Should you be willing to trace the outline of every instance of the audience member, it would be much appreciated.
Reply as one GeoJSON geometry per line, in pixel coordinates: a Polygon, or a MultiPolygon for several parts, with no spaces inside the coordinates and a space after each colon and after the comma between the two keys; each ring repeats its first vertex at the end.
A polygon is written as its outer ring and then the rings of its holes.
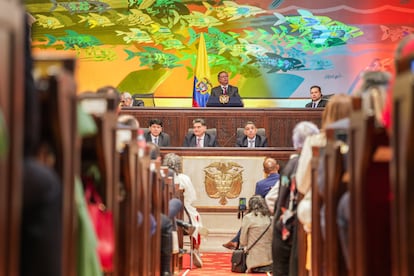
{"type": "Polygon", "coordinates": [[[172,153],[167,153],[164,158],[163,164],[167,166],[175,172],[174,178],[174,182],[179,185],[180,189],[184,189],[184,209],[186,213],[189,217],[190,222],[195,228],[192,234],[192,241],[194,250],[193,257],[193,262],[197,267],[201,267],[203,263],[202,264],[201,256],[199,250],[200,245],[201,241],[200,233],[206,230],[204,229],[202,224],[201,217],[196,208],[192,205],[196,198],[196,192],[192,183],[190,177],[182,172],[182,157],[176,154],[172,153]]]}
{"type": "Polygon", "coordinates": [[[298,265],[297,260],[297,218],[296,214],[297,200],[297,190],[295,186],[292,186],[292,181],[295,176],[299,155],[305,140],[307,136],[318,134],[319,130],[317,126],[311,122],[304,121],[297,124],[293,130],[292,139],[296,153],[291,155],[289,160],[281,174],[281,183],[279,189],[279,193],[272,204],[274,207],[274,217],[272,249],[273,263],[273,275],[298,275],[297,272],[298,265]]]}
{"type": "Polygon", "coordinates": [[[263,163],[263,169],[266,176],[265,178],[257,182],[255,188],[255,195],[261,195],[264,199],[272,187],[276,185],[276,184],[279,180],[279,169],[280,167],[277,161],[273,158],[266,158],[263,163]]]}
{"type": "MultiPolygon", "coordinates": [[[[279,165],[275,159],[271,158],[265,158],[263,165],[263,169],[265,173],[266,177],[256,183],[255,190],[255,195],[259,195],[265,198],[269,191],[278,183],[279,179],[279,165]]],[[[228,242],[222,245],[224,247],[231,250],[237,249],[239,245],[241,231],[239,230],[235,237],[228,242]]]]}
{"type": "MultiPolygon", "coordinates": [[[[414,52],[414,34],[412,34],[405,36],[398,44],[398,45],[394,54],[395,60],[396,62],[401,59],[413,54],[414,52]]],[[[392,89],[389,89],[387,94],[384,108],[382,116],[383,124],[385,126],[389,133],[391,133],[392,121],[392,100],[393,96],[392,89]]]]}
{"type": "Polygon", "coordinates": [[[116,131],[116,147],[119,152],[122,152],[125,145],[126,144],[131,142],[134,136],[130,129],[121,129],[124,127],[135,129],[138,131],[140,125],[136,118],[131,115],[127,115],[123,114],[123,115],[118,116],[118,127],[122,128],[116,131]]]}
{"type": "Polygon", "coordinates": [[[219,85],[213,88],[212,87],[211,96],[219,97],[221,95],[227,95],[230,97],[240,97],[238,90],[239,89],[235,86],[229,85],[228,73],[226,71],[222,71],[218,73],[218,77],[219,85]]]}
{"type": "Polygon", "coordinates": [[[106,86],[105,86],[98,88],[96,92],[97,94],[106,95],[115,95],[116,97],[116,103],[115,103],[117,106],[117,113],[118,115],[121,109],[120,98],[120,94],[118,90],[115,87],[108,85],[106,86]]]}
{"type": "Polygon", "coordinates": [[[376,126],[383,126],[382,113],[383,112],[386,98],[386,92],[389,86],[391,78],[391,73],[384,71],[365,71],[362,75],[363,82],[358,90],[354,94],[361,97],[362,101],[362,109],[366,115],[374,115],[376,122],[376,126]]]}
{"type": "Polygon", "coordinates": [[[244,136],[242,137],[237,138],[236,145],[236,147],[246,147],[250,148],[263,147],[268,147],[267,138],[264,136],[257,135],[257,128],[253,122],[251,121],[247,121],[244,127],[244,136]]]}
{"type": "MultiPolygon", "coordinates": [[[[376,124],[379,126],[384,126],[384,123],[390,123],[383,120],[384,109],[386,108],[386,91],[392,76],[388,72],[378,71],[368,71],[363,73],[363,82],[355,94],[361,96],[362,100],[362,107],[365,113],[369,115],[374,115],[376,119],[376,124]]],[[[341,197],[338,203],[337,214],[337,222],[340,241],[345,263],[348,269],[350,268],[349,258],[348,237],[348,230],[350,210],[350,194],[347,190],[341,197]]],[[[321,212],[321,226],[323,230],[325,227],[324,212],[321,212]]],[[[335,128],[338,122],[329,126],[331,128],[335,128]]],[[[323,186],[319,185],[321,190],[323,190],[323,186]]],[[[349,119],[347,123],[349,127],[349,119]]]]}
{"type": "Polygon", "coordinates": [[[133,100],[131,94],[127,92],[125,92],[121,94],[120,102],[120,106],[123,107],[132,107],[133,105],[133,100]]]}
{"type": "Polygon", "coordinates": [[[206,134],[207,127],[204,119],[199,118],[193,120],[193,132],[186,135],[185,137],[183,146],[186,147],[217,147],[219,146],[215,136],[211,134],[207,133],[206,134]]]}
{"type": "Polygon", "coordinates": [[[167,133],[163,132],[163,122],[159,119],[151,119],[149,122],[149,132],[144,135],[147,142],[152,142],[157,145],[161,147],[166,147],[170,146],[170,137],[167,133]]]}
{"type": "Polygon", "coordinates": [[[270,213],[263,197],[256,195],[249,199],[248,211],[243,220],[241,228],[240,246],[248,250],[248,253],[246,261],[247,268],[247,272],[256,272],[260,273],[267,272],[271,272],[272,268],[271,241],[272,243],[272,221],[270,213]]]}
{"type": "MultiPolygon", "coordinates": [[[[349,117],[352,110],[351,97],[345,94],[337,94],[332,96],[322,115],[322,126],[320,134],[309,136],[305,141],[298,163],[296,174],[296,181],[297,189],[300,193],[305,195],[303,199],[299,204],[298,209],[298,217],[310,237],[311,221],[311,170],[312,148],[313,146],[322,147],[322,148],[326,146],[326,138],[324,130],[326,126],[341,119],[349,117]]],[[[307,263],[307,269],[310,269],[310,261],[308,258],[307,263]]],[[[308,250],[310,250],[310,238],[308,238],[308,250]]],[[[320,160],[322,160],[324,156],[320,156],[320,160]]]]}
{"type": "Polygon", "coordinates": [[[325,107],[328,102],[328,100],[324,99],[322,94],[321,87],[316,85],[312,85],[310,89],[310,93],[311,99],[312,101],[306,104],[305,107],[310,108],[318,108],[325,107]]]}

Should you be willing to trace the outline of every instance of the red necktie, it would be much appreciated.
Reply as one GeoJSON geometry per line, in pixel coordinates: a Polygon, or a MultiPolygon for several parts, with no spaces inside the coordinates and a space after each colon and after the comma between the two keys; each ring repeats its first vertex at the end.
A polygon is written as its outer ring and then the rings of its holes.
{"type": "Polygon", "coordinates": [[[224,95],[228,94],[225,92],[227,92],[227,88],[225,87],[223,87],[223,95],[224,95]]]}

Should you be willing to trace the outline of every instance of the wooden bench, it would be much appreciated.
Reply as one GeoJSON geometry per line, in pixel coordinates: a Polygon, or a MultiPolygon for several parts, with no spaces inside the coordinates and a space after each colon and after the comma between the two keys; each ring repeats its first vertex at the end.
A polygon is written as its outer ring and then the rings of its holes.
{"type": "Polygon", "coordinates": [[[341,151],[341,147],[346,147],[342,142],[337,139],[336,134],[337,129],[327,128],[326,131],[327,143],[325,148],[324,161],[324,166],[325,180],[323,192],[323,196],[325,207],[325,228],[324,251],[324,258],[326,261],[325,271],[326,275],[347,275],[347,270],[345,264],[344,259],[340,245],[337,222],[337,212],[339,200],[346,190],[346,186],[343,182],[343,175],[345,170],[344,163],[345,161],[343,153],[341,151]]]}
{"type": "Polygon", "coordinates": [[[23,117],[24,97],[25,65],[24,34],[25,36],[24,15],[24,10],[21,4],[17,1],[0,1],[0,40],[2,45],[0,48],[1,63],[0,61],[0,82],[1,86],[0,91],[0,110],[2,113],[6,128],[9,143],[5,156],[0,157],[0,222],[0,264],[0,275],[19,275],[20,246],[22,193],[23,135],[23,130],[24,124],[23,117]]]}
{"type": "Polygon", "coordinates": [[[325,263],[323,252],[324,252],[324,246],[320,224],[320,211],[322,204],[322,199],[319,191],[318,182],[320,151],[320,147],[313,146],[312,149],[311,172],[311,176],[312,206],[312,215],[311,238],[311,269],[312,275],[323,275],[325,263]]]}
{"type": "Polygon", "coordinates": [[[73,71],[75,60],[71,57],[59,57],[46,55],[44,56],[36,56],[35,61],[38,66],[44,66],[57,65],[60,70],[53,72],[53,75],[44,75],[38,80],[40,104],[42,127],[40,131],[43,141],[49,146],[51,151],[55,158],[54,168],[60,179],[62,187],[62,275],[76,275],[76,251],[77,237],[76,233],[77,223],[77,211],[75,201],[75,177],[80,171],[79,163],[80,157],[80,146],[77,128],[76,97],[76,85],[73,75],[73,71]]]}
{"type": "MultiPolygon", "coordinates": [[[[103,201],[107,211],[112,213],[114,224],[115,236],[117,233],[117,224],[119,216],[119,189],[118,185],[119,181],[119,156],[116,152],[115,147],[115,140],[116,138],[115,131],[117,123],[117,99],[115,95],[107,94],[109,95],[90,93],[83,93],[78,96],[78,102],[85,112],[89,113],[97,126],[97,133],[83,138],[82,140],[81,161],[81,174],[82,178],[87,175],[89,170],[93,166],[97,168],[99,172],[99,179],[94,179],[94,184],[103,201]]],[[[118,272],[117,263],[117,254],[114,254],[114,272],[118,272]]],[[[115,241],[115,253],[118,251],[118,245],[115,241]]]]}
{"type": "Polygon", "coordinates": [[[391,243],[390,200],[389,158],[380,158],[376,153],[381,149],[389,146],[388,138],[384,129],[376,126],[374,117],[365,115],[361,107],[361,98],[353,98],[353,111],[351,115],[349,138],[349,160],[348,164],[350,179],[349,185],[351,206],[350,231],[350,268],[349,275],[391,275],[391,243]]]}
{"type": "Polygon", "coordinates": [[[392,161],[392,208],[392,254],[393,260],[392,275],[412,275],[414,272],[414,254],[413,250],[414,246],[414,224],[413,219],[414,207],[412,198],[414,194],[414,180],[413,167],[414,147],[413,143],[414,139],[414,91],[412,67],[414,56],[412,55],[408,57],[397,61],[397,75],[393,90],[393,115],[392,146],[394,153],[392,161]]]}

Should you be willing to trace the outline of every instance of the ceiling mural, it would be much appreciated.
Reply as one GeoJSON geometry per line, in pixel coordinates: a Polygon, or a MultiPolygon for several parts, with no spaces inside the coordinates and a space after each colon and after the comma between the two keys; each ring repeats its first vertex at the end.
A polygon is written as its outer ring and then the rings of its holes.
{"type": "Polygon", "coordinates": [[[322,1],[288,0],[225,1],[217,0],[206,1],[188,0],[132,0],[60,1],[30,0],[25,2],[27,10],[36,18],[32,31],[33,51],[73,52],[78,58],[78,82],[81,90],[95,90],[100,86],[113,85],[134,93],[155,92],[156,97],[191,97],[193,71],[195,66],[199,36],[204,33],[212,76],[223,70],[229,71],[230,82],[239,86],[242,96],[253,98],[284,98],[307,97],[309,88],[313,84],[321,85],[325,93],[351,92],[358,83],[361,72],[368,69],[392,70],[395,45],[405,36],[414,32],[414,4],[410,1],[350,1],[326,0],[322,1]]]}

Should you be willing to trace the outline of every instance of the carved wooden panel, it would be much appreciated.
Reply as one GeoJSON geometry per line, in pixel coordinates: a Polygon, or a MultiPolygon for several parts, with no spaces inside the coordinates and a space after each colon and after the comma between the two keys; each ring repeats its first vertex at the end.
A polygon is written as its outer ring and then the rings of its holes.
{"type": "Polygon", "coordinates": [[[147,127],[150,119],[157,118],[163,120],[163,131],[167,133],[171,136],[171,146],[177,147],[182,145],[188,129],[192,127],[192,121],[196,118],[204,118],[208,128],[217,128],[217,137],[219,145],[223,147],[234,147],[236,140],[236,131],[238,127],[243,127],[246,121],[253,121],[258,128],[262,127],[266,129],[266,133],[270,147],[292,147],[292,131],[295,125],[301,121],[310,121],[316,123],[320,128],[322,109],[274,108],[265,109],[239,108],[188,108],[184,109],[178,108],[128,108],[121,111],[122,114],[130,114],[137,118],[141,127],[147,127]]]}

